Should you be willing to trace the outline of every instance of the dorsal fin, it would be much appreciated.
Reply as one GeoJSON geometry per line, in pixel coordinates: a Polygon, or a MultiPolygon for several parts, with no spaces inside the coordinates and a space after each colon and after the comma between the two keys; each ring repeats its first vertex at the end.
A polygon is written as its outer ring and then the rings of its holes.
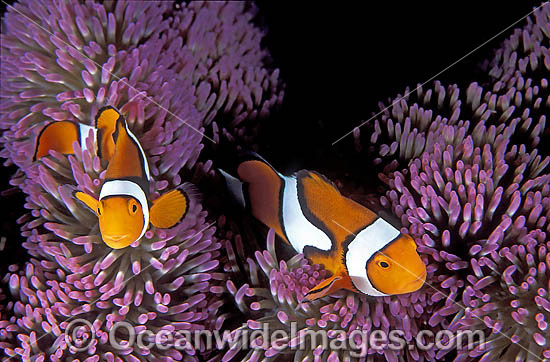
{"type": "Polygon", "coordinates": [[[148,184],[149,174],[149,170],[146,157],[136,137],[128,130],[125,118],[121,115],[116,121],[116,128],[112,135],[115,146],[115,150],[107,168],[105,176],[107,180],[118,179],[125,179],[134,180],[144,187],[144,191],[147,193],[149,188],[144,186],[148,184]]]}
{"type": "Polygon", "coordinates": [[[113,139],[113,134],[116,129],[117,120],[123,116],[112,106],[106,106],[99,110],[95,118],[95,127],[98,131],[98,156],[103,159],[109,162],[113,155],[115,150],[115,143],[113,139]]]}
{"type": "Polygon", "coordinates": [[[264,158],[257,153],[253,151],[248,150],[246,151],[240,151],[238,154],[239,165],[247,161],[259,161],[265,164],[270,167],[270,168],[276,172],[274,167],[264,158]]]}
{"type": "Polygon", "coordinates": [[[299,200],[304,214],[309,221],[334,238],[339,246],[351,233],[355,233],[376,220],[377,216],[374,212],[354,201],[341,195],[339,191],[333,183],[317,172],[303,170],[296,173],[299,200]]]}

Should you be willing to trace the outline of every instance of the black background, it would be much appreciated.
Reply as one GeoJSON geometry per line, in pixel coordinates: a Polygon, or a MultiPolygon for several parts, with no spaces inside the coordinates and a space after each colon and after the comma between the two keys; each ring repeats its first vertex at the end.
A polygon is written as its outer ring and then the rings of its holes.
{"type": "MultiPolygon", "coordinates": [[[[328,172],[332,169],[346,167],[344,154],[338,152],[352,141],[351,135],[335,146],[331,144],[378,110],[377,103],[404,91],[405,87],[424,82],[503,30],[528,13],[538,2],[518,1],[503,5],[500,1],[426,2],[387,2],[374,5],[355,2],[281,2],[263,1],[258,3],[260,12],[257,22],[268,31],[263,45],[271,51],[274,66],[278,67],[286,84],[285,96],[282,107],[263,123],[259,143],[261,154],[283,172],[306,168],[328,172]]],[[[20,244],[22,240],[14,220],[23,214],[24,196],[20,193],[1,197],[0,210],[1,229],[0,235],[8,238],[2,257],[0,271],[5,273],[7,265],[26,258],[20,244]]],[[[477,66],[484,60],[490,58],[493,50],[516,28],[526,24],[524,20],[436,78],[446,83],[468,84],[472,80],[483,82],[485,75],[477,66]]],[[[8,178],[15,168],[3,168],[0,190],[8,189],[8,178]]]]}
{"type": "MultiPolygon", "coordinates": [[[[333,142],[379,111],[378,102],[402,94],[407,86],[414,88],[419,83],[423,83],[530,12],[539,2],[498,2],[494,1],[434,2],[388,2],[369,5],[356,2],[325,3],[301,2],[285,3],[259,2],[260,13],[269,31],[265,42],[286,84],[285,96],[282,108],[263,127],[260,149],[263,155],[277,167],[285,171],[307,168],[327,171],[345,164],[345,154],[337,151],[348,149],[353,139],[351,135],[334,146],[333,142]]],[[[475,80],[482,84],[486,77],[485,73],[480,71],[479,66],[485,59],[490,59],[493,52],[514,29],[525,24],[524,19],[436,78],[446,84],[455,83],[461,86],[475,80]]]]}

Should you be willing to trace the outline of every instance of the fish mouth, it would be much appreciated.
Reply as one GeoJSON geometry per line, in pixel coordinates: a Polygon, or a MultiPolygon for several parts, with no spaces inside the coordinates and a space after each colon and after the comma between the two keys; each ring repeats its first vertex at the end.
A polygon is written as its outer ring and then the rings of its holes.
{"type": "Polygon", "coordinates": [[[427,274],[427,273],[425,270],[422,275],[420,277],[419,276],[417,280],[422,281],[424,284],[427,274]]]}
{"type": "Polygon", "coordinates": [[[420,281],[423,284],[425,281],[427,273],[428,272],[424,271],[423,274],[418,277],[414,280],[410,282],[409,281],[409,285],[418,284],[420,281]]]}
{"type": "Polygon", "coordinates": [[[122,235],[106,235],[105,234],[104,239],[111,241],[119,241],[129,236],[127,235],[129,234],[124,234],[122,235]]]}
{"type": "Polygon", "coordinates": [[[413,292],[421,288],[425,282],[427,272],[425,270],[424,273],[413,280],[409,282],[405,285],[405,292],[403,293],[408,293],[413,292]]]}
{"type": "Polygon", "coordinates": [[[132,243],[128,241],[128,238],[129,234],[125,234],[121,235],[108,235],[102,236],[102,238],[106,245],[114,249],[121,249],[131,244],[132,243]]]}

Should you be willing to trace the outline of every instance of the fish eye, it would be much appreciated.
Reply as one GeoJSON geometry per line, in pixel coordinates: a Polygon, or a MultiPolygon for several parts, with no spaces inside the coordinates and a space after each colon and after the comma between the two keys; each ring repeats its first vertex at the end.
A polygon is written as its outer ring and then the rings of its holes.
{"type": "Polygon", "coordinates": [[[130,199],[128,202],[128,208],[129,212],[131,215],[135,215],[137,211],[137,204],[135,200],[134,199],[130,199]]]}
{"type": "Polygon", "coordinates": [[[389,268],[390,264],[385,261],[379,261],[378,264],[381,268],[385,268],[383,269],[389,268]]]}

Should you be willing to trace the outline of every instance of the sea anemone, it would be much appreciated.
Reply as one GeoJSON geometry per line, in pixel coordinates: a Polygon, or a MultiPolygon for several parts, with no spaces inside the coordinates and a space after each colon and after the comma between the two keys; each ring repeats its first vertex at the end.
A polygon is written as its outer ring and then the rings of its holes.
{"type": "MultiPolygon", "coordinates": [[[[520,122],[516,131],[512,137],[512,142],[519,144],[524,144],[531,150],[539,145],[541,137],[550,135],[546,123],[546,116],[550,108],[548,81],[548,72],[550,68],[550,52],[548,44],[550,37],[550,7],[544,4],[535,10],[533,14],[527,18],[527,24],[521,28],[516,29],[511,36],[505,39],[501,47],[496,50],[492,59],[484,65],[488,69],[489,81],[486,87],[487,91],[483,94],[483,100],[477,99],[477,103],[481,106],[486,103],[485,109],[493,111],[506,111],[505,115],[508,122],[518,118],[520,122]]],[[[476,95],[482,95],[482,89],[476,89],[476,95]]],[[[540,148],[540,152],[544,152],[544,148],[540,148]]]]}
{"type": "Polygon", "coordinates": [[[159,162],[161,173],[169,168],[173,177],[183,167],[188,169],[193,166],[202,148],[204,127],[212,123],[212,140],[219,141],[220,137],[244,137],[243,120],[266,116],[272,106],[280,102],[283,94],[277,70],[268,70],[264,65],[268,60],[267,52],[260,47],[262,32],[251,23],[256,9],[243,3],[192,3],[173,11],[173,2],[106,2],[102,4],[73,2],[29,1],[9,6],[5,18],[5,30],[2,35],[2,63],[0,70],[2,89],[0,115],[3,132],[1,156],[21,167],[27,167],[32,159],[36,136],[47,122],[68,119],[91,124],[97,109],[106,104],[118,107],[125,113],[132,131],[140,138],[147,153],[159,162]],[[178,154],[174,150],[185,151],[178,154]]]}
{"type": "Polygon", "coordinates": [[[461,101],[459,97],[460,91],[457,85],[444,86],[436,80],[430,89],[419,85],[413,90],[406,88],[403,95],[398,94],[394,99],[388,99],[387,104],[379,101],[380,115],[364,124],[362,128],[356,127],[353,133],[355,150],[360,153],[363,161],[371,159],[373,164],[378,166],[380,172],[388,173],[396,169],[407,165],[410,160],[432,150],[434,145],[442,135],[446,126],[458,124],[461,113],[461,101]]]}
{"type": "MultiPolygon", "coordinates": [[[[432,142],[431,150],[425,150],[420,156],[405,154],[405,163],[394,162],[394,167],[379,175],[389,189],[381,200],[382,206],[389,207],[419,244],[418,251],[429,258],[427,284],[439,290],[433,301],[447,296],[445,303],[432,314],[429,325],[453,317],[453,330],[476,329],[485,331],[488,343],[479,346],[475,351],[462,349],[459,361],[482,355],[488,348],[487,359],[503,356],[527,358],[526,351],[518,345],[545,353],[544,328],[544,303],[538,293],[536,285],[541,286],[540,292],[545,296],[548,277],[544,264],[545,252],[544,237],[550,229],[547,219],[550,210],[548,200],[550,175],[548,173],[549,157],[543,157],[535,147],[542,132],[534,133],[529,146],[513,144],[517,130],[526,119],[511,118],[515,107],[506,102],[507,95],[500,96],[484,95],[478,84],[472,84],[468,89],[463,107],[473,120],[457,121],[452,125],[443,117],[439,118],[441,125],[432,124],[425,134],[432,142]],[[507,266],[502,260],[525,249],[538,238],[541,246],[531,245],[528,252],[539,255],[538,273],[531,276],[529,285],[511,277],[499,277],[507,266]],[[527,328],[525,333],[518,333],[525,327],[518,317],[514,320],[521,325],[508,323],[504,329],[500,323],[495,329],[495,321],[503,319],[511,300],[526,315],[534,316],[543,321],[538,328],[527,328]],[[518,346],[510,347],[510,341],[509,336],[518,346]],[[522,287],[510,287],[514,281],[522,287]],[[500,106],[495,107],[495,99],[499,100],[500,106]],[[486,282],[492,287],[485,288],[486,282]]],[[[401,107],[394,116],[408,126],[411,121],[400,115],[405,108],[401,107]]],[[[525,255],[523,251],[522,258],[513,258],[513,263],[521,264],[525,255]]],[[[450,351],[442,350],[437,355],[438,360],[450,351]]],[[[544,126],[544,116],[539,120],[544,126]]],[[[459,97],[455,104],[461,104],[459,97]]]]}
{"type": "MultiPolygon", "coordinates": [[[[98,108],[106,104],[119,107],[148,155],[154,180],[151,184],[152,199],[185,181],[212,172],[212,160],[198,160],[203,148],[226,139],[237,146],[251,143],[260,117],[265,117],[284,95],[278,71],[270,68],[268,53],[259,45],[263,34],[253,23],[257,8],[246,2],[212,2],[175,5],[170,2],[81,2],[22,1],[7,10],[2,45],[0,124],[2,131],[0,155],[21,168],[11,181],[27,194],[25,207],[31,211],[20,219],[30,259],[20,270],[14,265],[5,279],[14,301],[6,302],[0,290],[0,346],[5,356],[31,360],[85,359],[91,361],[182,359],[189,360],[295,360],[436,361],[455,353],[435,345],[425,350],[414,343],[419,330],[483,330],[486,341],[458,350],[456,361],[481,360],[530,360],[534,355],[550,359],[548,324],[550,320],[550,243],[545,239],[550,229],[550,158],[540,146],[550,105],[548,91],[550,6],[539,8],[523,29],[516,30],[488,64],[488,81],[446,86],[438,82],[379,104],[383,112],[366,126],[354,129],[355,148],[365,170],[375,163],[384,190],[379,203],[401,221],[402,231],[413,236],[428,270],[426,285],[414,293],[379,298],[343,291],[307,304],[302,300],[307,291],[329,275],[320,265],[313,265],[300,254],[283,259],[277,256],[273,229],[268,232],[266,250],[251,247],[254,242],[227,228],[225,215],[219,216],[216,228],[196,197],[183,221],[170,230],[150,229],[142,239],[124,250],[111,250],[100,239],[96,216],[71,196],[76,189],[98,196],[106,165],[96,156],[75,146],[75,155],[65,156],[55,152],[33,164],[35,137],[47,122],[68,119],[90,124],[98,108]],[[220,352],[206,350],[204,344],[184,349],[132,346],[118,349],[108,341],[109,330],[120,320],[152,333],[228,329],[233,336],[262,330],[287,332],[276,339],[255,338],[252,346],[238,341],[220,352]],[[389,345],[364,347],[365,337],[376,331],[401,331],[406,345],[396,349],[389,345]],[[240,312],[229,314],[224,294],[227,290],[240,312]],[[326,344],[311,336],[326,332],[326,344]],[[73,321],[89,322],[75,331],[73,321]]],[[[126,334],[117,334],[118,341],[129,339],[126,334]]]]}
{"type": "Polygon", "coordinates": [[[526,20],[526,25],[521,28],[516,28],[510,37],[504,40],[503,44],[495,52],[494,57],[490,60],[483,67],[488,68],[490,77],[496,82],[502,82],[502,86],[512,87],[518,79],[517,76],[521,74],[525,78],[538,78],[544,75],[550,68],[550,54],[547,45],[550,35],[550,31],[548,27],[550,23],[550,8],[544,3],[535,8],[533,13],[526,20]]]}
{"type": "MultiPolygon", "coordinates": [[[[484,138],[494,133],[479,126],[472,136],[467,136],[460,148],[436,144],[434,152],[424,154],[421,159],[413,160],[406,173],[396,171],[387,180],[390,189],[382,200],[383,205],[389,206],[419,243],[418,252],[429,256],[433,278],[428,274],[428,283],[449,296],[444,306],[432,315],[430,323],[462,312],[469,304],[462,303],[460,299],[469,300],[465,293],[471,293],[473,289],[465,292],[464,286],[481,279],[477,258],[484,265],[487,255],[497,254],[501,248],[511,246],[530,233],[548,231],[546,216],[548,209],[547,202],[540,203],[548,195],[550,175],[543,173],[550,160],[547,156],[542,162],[534,150],[531,154],[525,153],[525,147],[509,146],[507,127],[502,134],[491,140],[484,138]],[[473,141],[477,136],[487,142],[479,146],[473,141]],[[472,279],[472,269],[477,277],[472,279]]],[[[539,282],[543,282],[545,275],[541,273],[539,282]]],[[[490,296],[482,296],[485,301],[490,296]]]]}
{"type": "MultiPolygon", "coordinates": [[[[216,228],[206,222],[206,213],[196,201],[191,202],[189,212],[177,226],[169,230],[150,229],[141,240],[124,249],[112,250],[101,241],[95,215],[71,196],[74,189],[86,190],[97,197],[104,175],[99,158],[86,151],[82,153],[75,142],[75,154],[68,157],[54,152],[35,167],[29,169],[29,176],[21,186],[27,197],[26,207],[32,211],[22,228],[27,240],[23,245],[33,258],[25,266],[24,271],[11,273],[9,283],[12,295],[17,297],[14,307],[15,322],[19,329],[16,347],[5,351],[9,356],[19,355],[23,358],[51,357],[62,360],[70,355],[75,358],[81,355],[111,358],[118,354],[125,355],[127,360],[133,360],[136,354],[151,359],[169,356],[175,359],[182,358],[182,354],[194,355],[197,350],[162,350],[155,345],[149,350],[131,346],[120,352],[106,338],[114,323],[124,320],[140,330],[146,329],[156,333],[162,330],[170,331],[211,329],[223,322],[217,319],[217,311],[222,302],[218,296],[224,291],[219,285],[225,276],[217,271],[220,245],[212,238],[216,228]],[[74,319],[84,319],[92,324],[96,339],[83,349],[70,346],[64,338],[72,332],[66,330],[74,319]]],[[[154,181],[151,192],[154,198],[171,184],[169,179],[154,181]]]]}
{"type": "MultiPolygon", "coordinates": [[[[280,101],[283,94],[277,71],[264,68],[268,53],[260,48],[261,31],[251,23],[256,9],[244,3],[192,3],[181,7],[170,2],[142,3],[130,2],[104,3],[56,2],[19,2],[7,10],[2,38],[2,88],[1,117],[3,156],[22,169],[12,181],[27,194],[26,207],[31,212],[21,219],[26,248],[32,258],[21,271],[12,270],[9,275],[10,290],[15,300],[10,327],[16,336],[4,345],[6,355],[29,359],[51,358],[58,360],[83,357],[112,360],[118,355],[125,359],[190,358],[205,351],[202,345],[182,351],[131,347],[118,351],[106,340],[109,329],[118,321],[124,320],[140,330],[163,331],[218,329],[224,319],[218,315],[225,276],[218,269],[220,244],[214,238],[215,227],[206,221],[207,213],[194,198],[183,221],[170,230],[150,229],[141,240],[122,250],[111,250],[101,240],[95,215],[72,197],[72,191],[79,189],[98,196],[106,165],[96,156],[75,146],[75,154],[68,157],[55,152],[32,164],[36,135],[47,122],[68,119],[91,124],[97,109],[106,104],[118,106],[145,150],[154,179],[150,188],[153,200],[168,188],[183,183],[180,171],[194,166],[202,149],[204,127],[212,123],[213,138],[225,137],[234,140],[243,136],[245,119],[265,116],[271,107],[280,101]],[[92,323],[91,330],[80,332],[79,338],[91,334],[83,349],[72,346],[65,338],[72,321],[82,319],[92,323]]],[[[200,172],[209,172],[212,162],[200,162],[200,172]]]]}
{"type": "Polygon", "coordinates": [[[225,138],[234,143],[238,141],[250,145],[256,134],[260,119],[267,117],[271,109],[282,102],[284,85],[279,78],[279,70],[270,68],[271,60],[268,51],[260,46],[265,33],[252,24],[257,14],[257,8],[253,3],[241,1],[233,2],[217,2],[191,2],[178,11],[174,12],[166,33],[169,46],[166,51],[166,57],[177,60],[175,67],[180,75],[191,78],[197,99],[196,106],[200,113],[203,127],[212,126],[212,138],[218,143],[225,138]]]}
{"type": "MultiPolygon", "coordinates": [[[[540,61],[532,60],[531,72],[506,68],[507,60],[500,64],[502,57],[512,57],[507,49],[518,48],[517,33],[504,44],[505,52],[497,51],[489,84],[470,83],[462,93],[458,85],[445,86],[436,81],[430,88],[419,86],[381,104],[381,113],[362,127],[354,130],[355,159],[372,175],[372,164],[376,165],[380,179],[386,190],[380,200],[382,206],[399,218],[405,231],[416,239],[419,252],[427,263],[428,276],[424,290],[432,289],[427,326],[452,327],[453,331],[478,329],[483,331],[489,343],[483,345],[490,350],[483,360],[503,357],[526,359],[529,355],[518,346],[510,347],[510,340],[498,333],[509,334],[513,341],[541,354],[545,353],[548,345],[546,329],[548,280],[545,235],[549,232],[548,167],[550,160],[544,150],[537,149],[545,132],[548,103],[547,55],[548,49],[539,42],[548,39],[548,8],[535,12],[536,24],[529,22],[522,35],[526,51],[533,53],[526,58],[541,57],[540,61]],[[522,256],[513,258],[516,276],[500,276],[511,263],[495,266],[502,259],[518,253],[522,256]],[[510,320],[504,327],[494,322],[505,318],[510,320]],[[498,74],[498,66],[507,70],[498,74]],[[520,333],[528,322],[529,328],[520,333]],[[508,306],[513,299],[513,309],[508,306]]],[[[460,351],[458,361],[469,360],[482,355],[479,348],[472,352],[475,345],[460,351]]],[[[440,360],[450,351],[443,348],[431,357],[440,360]]]]}
{"type": "MultiPolygon", "coordinates": [[[[301,298],[308,289],[326,277],[323,268],[311,265],[300,256],[281,262],[276,258],[272,239],[268,239],[268,251],[256,252],[255,261],[248,257],[244,268],[249,274],[247,282],[236,284],[238,277],[228,282],[228,287],[241,311],[251,317],[245,327],[234,329],[233,334],[264,328],[265,323],[270,331],[279,328],[291,333],[291,322],[297,323],[296,333],[283,340],[270,341],[270,345],[241,352],[243,345],[235,344],[224,356],[224,360],[291,356],[296,360],[315,358],[341,360],[352,358],[349,350],[323,349],[319,346],[298,350],[295,346],[307,344],[300,334],[307,330],[333,330],[332,335],[338,338],[334,330],[344,327],[349,334],[355,327],[364,330],[382,329],[386,331],[403,329],[413,337],[421,329],[439,330],[446,329],[457,331],[481,329],[489,339],[498,311],[476,325],[471,319],[487,310],[493,311],[494,305],[484,304],[489,297],[481,292],[475,294],[478,299],[471,304],[469,294],[484,287],[486,282],[500,280],[493,277],[473,286],[481,278],[479,265],[489,266],[488,256],[511,247],[523,238],[549,231],[547,194],[550,190],[548,168],[550,158],[539,155],[537,149],[527,149],[525,145],[515,145],[511,141],[520,120],[507,118],[511,113],[504,109],[481,113],[483,97],[476,98],[480,87],[473,83],[466,92],[466,100],[461,99],[458,86],[444,87],[436,82],[435,93],[442,102],[430,105],[434,96],[420,89],[410,94],[408,99],[423,99],[426,109],[402,100],[382,117],[387,128],[386,140],[393,137],[392,146],[379,143],[379,162],[387,167],[379,176],[387,190],[380,200],[381,205],[400,219],[404,231],[415,238],[428,270],[426,285],[419,291],[406,296],[371,298],[351,293],[341,293],[311,304],[300,303],[301,298]],[[461,113],[471,117],[473,121],[460,119],[461,113]],[[481,310],[475,313],[468,311],[473,305],[481,310]],[[262,269],[267,279],[263,280],[257,269],[262,269]],[[361,319],[373,324],[360,324],[361,319]],[[461,322],[464,312],[468,318],[461,322]]],[[[387,349],[366,351],[373,358],[382,354],[388,360],[440,360],[452,349],[435,347],[427,351],[408,349],[397,351],[387,349]]],[[[541,331],[545,326],[541,309],[548,305],[538,295],[536,304],[530,309],[525,301],[522,313],[529,315],[541,314],[536,321],[542,320],[537,330],[513,336],[516,342],[531,338],[535,343],[544,344],[541,331]]],[[[537,275],[540,293],[546,295],[545,283],[548,279],[545,267],[541,266],[537,275]]],[[[501,335],[490,356],[498,356],[508,345],[501,335]]],[[[539,260],[543,260],[546,254],[539,250],[539,260]]],[[[380,139],[374,137],[368,140],[376,144],[380,139]]],[[[470,350],[459,355],[463,360],[470,350]]],[[[502,298],[498,291],[492,298],[502,298]]],[[[239,255],[229,260],[244,259],[239,255]]]]}
{"type": "MultiPolygon", "coordinates": [[[[255,252],[255,259],[247,258],[242,267],[237,266],[236,259],[245,260],[237,251],[245,249],[237,244],[235,249],[230,243],[226,244],[230,261],[226,266],[226,272],[234,274],[226,284],[240,311],[246,315],[248,320],[246,324],[231,331],[234,338],[247,334],[251,339],[255,331],[268,330],[270,334],[264,335],[247,345],[238,340],[220,357],[223,361],[238,360],[259,360],[264,359],[305,361],[316,359],[333,361],[364,358],[368,361],[403,361],[406,355],[407,360],[434,360],[435,349],[421,350],[413,343],[418,331],[427,328],[427,323],[435,304],[432,300],[435,291],[428,288],[406,295],[378,298],[342,291],[311,303],[302,300],[309,289],[327,277],[329,273],[320,265],[312,265],[301,253],[287,260],[278,259],[275,252],[275,235],[271,229],[267,237],[267,250],[255,252]],[[368,338],[373,331],[389,334],[393,331],[403,331],[404,346],[397,350],[388,345],[373,346],[368,344],[368,338]],[[275,330],[284,331],[284,336],[272,334],[275,330]],[[246,275],[245,282],[237,270],[246,275]],[[327,340],[323,343],[322,332],[327,340]]],[[[435,325],[431,329],[438,331],[441,325],[435,325]]]]}
{"type": "MultiPolygon", "coordinates": [[[[430,263],[437,267],[438,278],[430,283],[444,291],[450,285],[459,285],[458,294],[451,292],[454,301],[435,313],[431,319],[453,317],[452,330],[471,329],[483,330],[486,342],[459,350],[459,361],[480,359],[529,360],[535,355],[549,357],[546,322],[548,318],[548,284],[546,235],[550,230],[548,219],[550,212],[548,174],[550,159],[544,149],[538,147],[546,131],[546,112],[549,106],[548,99],[547,50],[540,42],[548,38],[548,6],[535,12],[536,23],[529,21],[525,29],[516,31],[496,53],[491,70],[492,83],[482,86],[474,82],[467,87],[465,99],[456,92],[456,122],[450,126],[443,116],[444,127],[431,124],[432,129],[442,129],[441,133],[426,130],[425,137],[434,134],[433,150],[419,155],[406,154],[405,162],[386,171],[398,170],[380,177],[391,188],[382,199],[383,205],[389,206],[420,243],[418,251],[430,256],[430,263]],[[517,62],[518,38],[527,55],[517,62]]],[[[406,114],[417,104],[410,102],[408,108],[392,109],[392,116],[407,125],[406,114]]],[[[394,148],[403,152],[403,135],[394,148]]],[[[438,359],[450,351],[442,351],[437,354],[438,359]]],[[[377,149],[385,150],[391,147],[382,145],[377,149]]]]}
{"type": "Polygon", "coordinates": [[[429,88],[419,85],[412,90],[408,87],[403,94],[379,103],[380,114],[360,128],[356,127],[353,133],[357,152],[368,151],[368,156],[373,158],[374,164],[382,164],[386,172],[395,170],[398,163],[402,166],[412,159],[430,151],[443,126],[448,125],[455,125],[461,120],[469,120],[472,125],[482,122],[495,125],[517,123],[510,141],[515,144],[524,144],[531,150],[537,147],[543,134],[549,135],[546,125],[546,115],[550,109],[548,82],[548,70],[550,70],[550,51],[548,46],[550,17],[550,7],[544,5],[536,9],[523,28],[516,29],[495,52],[494,56],[483,65],[488,74],[486,82],[473,82],[465,86],[466,94],[461,94],[458,86],[454,84],[446,86],[437,81],[429,88]]]}
{"type": "MultiPolygon", "coordinates": [[[[462,301],[467,308],[456,315],[450,327],[451,330],[472,329],[485,329],[486,339],[481,343],[475,344],[468,349],[462,348],[458,354],[461,361],[478,359],[483,360],[511,360],[534,361],[540,358],[550,359],[550,339],[548,331],[548,325],[550,321],[550,304],[548,297],[550,290],[548,282],[550,278],[550,242],[546,241],[546,233],[539,229],[535,229],[517,239],[517,244],[504,247],[499,250],[472,260],[473,275],[467,276],[468,284],[463,294],[462,301]]],[[[543,202],[549,210],[550,198],[546,195],[543,202]]]]}
{"type": "MultiPolygon", "coordinates": [[[[550,305],[548,297],[550,290],[550,265],[548,235],[550,231],[550,188],[548,184],[548,167],[548,156],[536,170],[531,169],[524,179],[516,171],[508,193],[510,199],[509,206],[502,218],[505,227],[496,230],[496,237],[502,240],[499,248],[487,253],[476,253],[471,260],[471,270],[462,299],[465,310],[458,313],[454,318],[450,329],[475,328],[484,330],[487,337],[484,343],[478,344],[474,350],[463,349],[458,352],[459,360],[534,360],[550,358],[550,342],[547,323],[550,319],[550,305]]],[[[515,148],[521,155],[509,154],[519,165],[529,163],[538,152],[541,156],[549,154],[540,141],[549,135],[546,125],[546,115],[550,107],[548,91],[548,71],[550,67],[550,55],[547,44],[550,37],[550,7],[543,5],[534,12],[522,29],[516,29],[497,51],[489,64],[492,85],[482,98],[476,97],[481,108],[486,103],[486,108],[497,109],[507,114],[506,124],[515,124],[514,132],[509,134],[511,143],[521,145],[515,148]]],[[[480,87],[475,87],[478,96],[483,93],[480,87]]]]}
{"type": "MultiPolygon", "coordinates": [[[[462,103],[457,89],[456,114],[466,113],[471,115],[472,121],[455,120],[451,125],[446,118],[434,113],[441,124],[433,122],[423,137],[431,139],[430,150],[425,149],[421,155],[406,154],[401,164],[396,158],[392,166],[378,176],[389,188],[381,199],[382,206],[390,208],[417,241],[418,251],[428,258],[428,275],[426,284],[438,290],[432,302],[444,298],[446,302],[435,308],[428,324],[443,322],[447,318],[462,315],[469,304],[462,302],[471,291],[468,287],[472,280],[480,279],[476,259],[495,254],[503,247],[510,247],[530,233],[548,232],[547,212],[549,206],[543,201],[550,189],[547,184],[550,180],[548,173],[549,158],[538,155],[538,149],[512,143],[513,136],[520,123],[520,118],[509,120],[510,111],[498,107],[489,113],[483,99],[489,101],[495,97],[483,97],[480,86],[473,84],[466,91],[466,101],[462,103]]],[[[409,132],[411,121],[402,115],[417,105],[406,108],[402,106],[396,111],[392,110],[396,119],[404,120],[405,128],[409,132]]],[[[396,141],[400,146],[395,150],[403,150],[402,137],[396,141]]],[[[450,351],[442,350],[437,355],[438,359],[450,351]]],[[[541,273],[539,281],[543,284],[546,276],[541,273]]],[[[390,118],[385,124],[391,124],[390,118]]],[[[465,323],[463,327],[472,327],[465,323]]],[[[536,309],[529,312],[536,314],[536,309]]]]}
{"type": "Polygon", "coordinates": [[[379,170],[386,174],[400,168],[406,167],[411,160],[433,150],[434,145],[443,138],[449,144],[457,146],[464,140],[464,136],[473,131],[478,124],[487,127],[494,125],[496,134],[502,133],[505,126],[511,126],[511,142],[515,144],[525,144],[530,151],[536,148],[546,128],[546,113],[550,106],[548,102],[548,82],[545,77],[536,82],[532,79],[525,80],[519,76],[519,81],[510,88],[502,90],[499,85],[492,88],[489,84],[484,87],[493,90],[486,90],[476,82],[470,83],[463,94],[457,84],[443,86],[439,81],[435,81],[432,87],[427,89],[419,85],[413,90],[406,88],[404,94],[388,101],[389,107],[380,102],[381,114],[360,128],[356,127],[353,133],[355,150],[361,154],[362,159],[372,159],[373,165],[378,165],[379,170]],[[455,128],[457,137],[451,140],[449,130],[450,126],[455,128]]]}
{"type": "Polygon", "coordinates": [[[18,328],[15,322],[15,318],[12,313],[13,305],[13,301],[9,301],[4,291],[6,284],[6,280],[2,280],[2,286],[0,289],[0,349],[2,350],[13,349],[14,346],[12,342],[14,341],[15,337],[14,332],[18,332],[18,328]]]}
{"type": "MultiPolygon", "coordinates": [[[[178,359],[204,352],[203,346],[185,351],[150,349],[115,351],[106,341],[107,332],[117,321],[126,320],[139,329],[168,330],[195,330],[219,328],[224,317],[217,317],[224,275],[217,271],[220,244],[213,237],[215,228],[206,221],[206,211],[194,200],[184,220],[171,230],[150,229],[142,240],[123,250],[111,250],[101,242],[96,217],[70,196],[75,187],[98,196],[105,166],[95,155],[75,149],[75,155],[67,157],[54,152],[39,163],[31,163],[36,135],[47,122],[68,119],[90,124],[97,109],[106,104],[118,107],[126,116],[129,126],[139,139],[147,155],[155,180],[152,184],[152,197],[182,182],[179,171],[193,168],[199,156],[206,126],[212,125],[212,138],[244,139],[245,120],[266,116],[272,106],[280,102],[283,94],[277,70],[266,68],[268,53],[259,46],[263,33],[251,23],[256,8],[246,3],[195,3],[174,6],[172,2],[143,3],[127,2],[87,3],[42,1],[17,3],[7,11],[2,39],[2,94],[1,117],[3,156],[25,171],[11,181],[28,195],[26,205],[32,213],[22,218],[25,246],[32,258],[20,272],[12,271],[9,275],[10,291],[16,299],[10,324],[2,330],[15,329],[18,337],[4,344],[6,355],[27,358],[51,357],[55,359],[83,356],[112,360],[117,354],[133,361],[136,353],[150,360],[167,356],[178,359]],[[70,346],[64,338],[71,321],[81,318],[91,322],[95,339],[82,350],[70,346]]],[[[200,172],[209,172],[212,162],[200,162],[200,172]]]]}

